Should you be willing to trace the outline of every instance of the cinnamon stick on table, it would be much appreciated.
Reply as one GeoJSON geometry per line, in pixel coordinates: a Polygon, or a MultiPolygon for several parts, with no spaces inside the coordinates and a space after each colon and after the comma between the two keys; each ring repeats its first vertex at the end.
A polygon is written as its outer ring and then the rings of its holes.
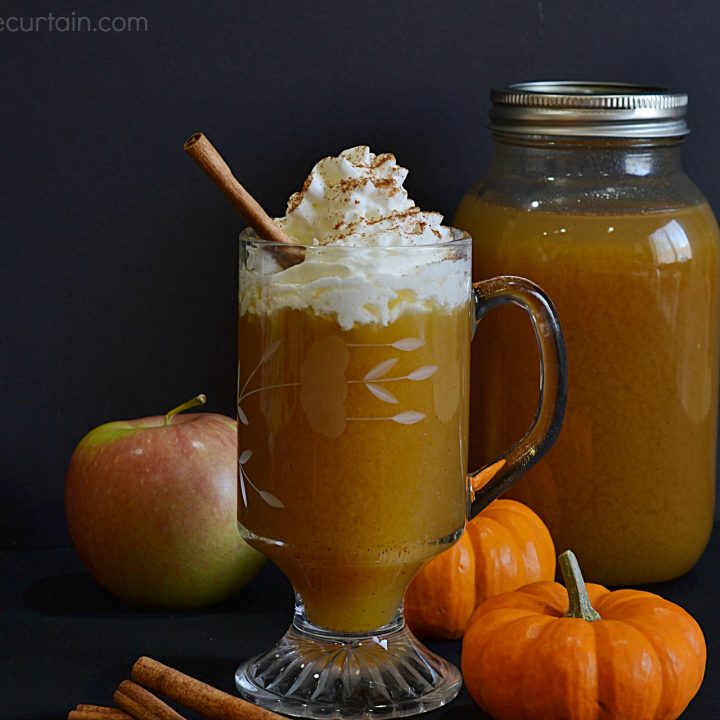
{"type": "Polygon", "coordinates": [[[235,696],[230,695],[148,657],[142,657],[137,660],[132,669],[132,678],[138,683],[157,692],[206,717],[210,720],[284,720],[282,716],[254,705],[235,696]]]}
{"type": "Polygon", "coordinates": [[[186,718],[142,686],[130,680],[124,680],[119,686],[113,697],[116,704],[131,714],[135,720],[186,720],[186,718]]]}
{"type": "Polygon", "coordinates": [[[68,716],[68,720],[133,720],[132,716],[119,709],[111,707],[86,704],[79,704],[75,709],[69,712],[68,716]]]}

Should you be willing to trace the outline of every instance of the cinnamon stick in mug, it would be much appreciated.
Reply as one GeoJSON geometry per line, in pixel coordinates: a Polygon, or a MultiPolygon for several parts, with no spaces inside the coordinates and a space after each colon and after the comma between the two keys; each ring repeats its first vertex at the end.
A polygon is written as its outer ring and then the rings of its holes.
{"type": "Polygon", "coordinates": [[[275,254],[278,261],[284,268],[301,263],[304,258],[304,250],[299,247],[296,239],[285,234],[255,199],[236,178],[222,156],[203,133],[198,132],[189,137],[185,142],[183,147],[188,154],[209,176],[243,216],[261,239],[282,244],[288,247],[278,248],[275,254]]]}

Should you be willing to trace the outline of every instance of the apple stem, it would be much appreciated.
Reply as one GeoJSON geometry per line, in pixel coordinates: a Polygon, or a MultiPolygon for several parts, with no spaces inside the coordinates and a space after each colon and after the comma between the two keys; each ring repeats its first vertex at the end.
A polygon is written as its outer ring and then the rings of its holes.
{"type": "Polygon", "coordinates": [[[194,407],[200,406],[205,404],[207,399],[205,394],[201,393],[170,411],[165,416],[164,425],[167,426],[172,422],[173,417],[177,414],[194,407]]]}

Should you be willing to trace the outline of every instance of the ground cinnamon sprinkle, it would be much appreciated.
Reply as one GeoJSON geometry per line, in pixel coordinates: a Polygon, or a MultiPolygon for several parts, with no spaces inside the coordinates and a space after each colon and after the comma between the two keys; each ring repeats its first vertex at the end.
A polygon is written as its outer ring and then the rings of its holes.
{"type": "Polygon", "coordinates": [[[396,194],[402,190],[397,185],[393,178],[383,178],[381,179],[372,179],[373,184],[376,188],[381,189],[387,190],[389,195],[392,196],[396,194]]]}
{"type": "Polygon", "coordinates": [[[349,193],[364,187],[370,179],[365,177],[363,178],[341,178],[338,183],[341,193],[349,193]]]}
{"type": "Polygon", "coordinates": [[[287,213],[294,212],[301,203],[303,199],[303,195],[302,192],[297,192],[289,197],[287,208],[287,213]]]}
{"type": "Polygon", "coordinates": [[[376,156],[375,160],[370,167],[375,168],[379,167],[387,162],[392,162],[394,163],[396,159],[394,155],[390,153],[381,153],[376,156]]]}
{"type": "Polygon", "coordinates": [[[414,206],[406,211],[393,213],[390,218],[383,217],[365,221],[367,225],[373,225],[377,223],[384,222],[390,219],[395,220],[400,220],[414,216],[421,212],[420,208],[414,206]]]}

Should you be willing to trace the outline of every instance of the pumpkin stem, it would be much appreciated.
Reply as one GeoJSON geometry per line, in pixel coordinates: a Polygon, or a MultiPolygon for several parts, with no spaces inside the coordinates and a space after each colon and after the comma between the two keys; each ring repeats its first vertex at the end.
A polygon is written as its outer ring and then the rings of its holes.
{"type": "Polygon", "coordinates": [[[576,557],[571,550],[567,550],[559,556],[558,560],[565,585],[567,589],[569,600],[569,608],[564,617],[579,618],[592,623],[602,618],[592,606],[588,595],[587,588],[576,557]]]}

